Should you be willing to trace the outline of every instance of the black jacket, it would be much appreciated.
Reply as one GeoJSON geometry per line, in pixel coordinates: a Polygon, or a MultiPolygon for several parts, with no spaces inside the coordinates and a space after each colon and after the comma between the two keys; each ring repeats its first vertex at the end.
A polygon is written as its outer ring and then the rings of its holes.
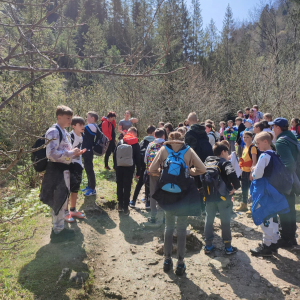
{"type": "Polygon", "coordinates": [[[242,140],[240,135],[242,131],[243,132],[246,128],[245,125],[242,123],[241,123],[238,128],[238,134],[236,139],[236,143],[237,141],[238,145],[241,145],[242,140]]]}
{"type": "Polygon", "coordinates": [[[83,138],[82,149],[86,148],[88,150],[92,150],[92,148],[93,148],[96,135],[96,133],[93,133],[88,126],[87,124],[85,127],[83,138]]]}

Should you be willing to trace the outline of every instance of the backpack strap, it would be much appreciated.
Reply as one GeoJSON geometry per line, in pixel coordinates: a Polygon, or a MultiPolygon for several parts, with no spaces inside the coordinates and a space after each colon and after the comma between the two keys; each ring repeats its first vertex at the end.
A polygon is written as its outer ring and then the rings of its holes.
{"type": "Polygon", "coordinates": [[[280,137],[279,140],[282,139],[284,139],[290,142],[298,147],[299,142],[298,141],[294,141],[294,140],[287,136],[282,136],[284,137],[280,137]]]}
{"type": "Polygon", "coordinates": [[[248,151],[248,154],[252,161],[252,156],[251,151],[254,146],[255,148],[255,145],[251,144],[248,151]]]}
{"type": "Polygon", "coordinates": [[[71,142],[73,146],[75,139],[74,133],[72,133],[70,134],[71,138],[71,142]]]}
{"type": "Polygon", "coordinates": [[[57,125],[54,127],[58,130],[60,139],[59,143],[61,143],[62,139],[63,139],[63,135],[61,130],[59,126],[57,125]]]}
{"type": "MultiPolygon", "coordinates": [[[[92,132],[87,124],[85,127],[90,134],[94,136],[96,135],[96,133],[92,132]]],[[[94,123],[93,125],[95,125],[94,123]]],[[[98,126],[97,125],[97,127],[98,127],[98,126]]]]}

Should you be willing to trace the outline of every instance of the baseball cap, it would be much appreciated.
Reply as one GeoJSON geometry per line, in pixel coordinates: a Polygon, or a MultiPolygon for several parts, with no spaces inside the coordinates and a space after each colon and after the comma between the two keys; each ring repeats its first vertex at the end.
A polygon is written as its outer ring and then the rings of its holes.
{"type": "Polygon", "coordinates": [[[245,123],[246,122],[247,122],[251,124],[252,125],[253,125],[253,121],[250,119],[246,119],[245,123]]]}
{"type": "Polygon", "coordinates": [[[287,119],[279,117],[280,118],[277,118],[272,122],[267,123],[270,125],[276,125],[280,127],[284,127],[288,126],[288,122],[287,119]]]}

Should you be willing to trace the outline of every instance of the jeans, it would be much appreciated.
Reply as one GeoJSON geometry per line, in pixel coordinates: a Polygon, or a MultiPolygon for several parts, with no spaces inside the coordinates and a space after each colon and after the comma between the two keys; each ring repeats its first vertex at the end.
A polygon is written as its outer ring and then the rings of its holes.
{"type": "Polygon", "coordinates": [[[120,206],[124,209],[128,209],[129,204],[130,200],[130,196],[131,188],[133,177],[134,172],[132,171],[131,167],[117,167],[116,171],[117,191],[117,195],[119,206],[120,206]]]}
{"type": "Polygon", "coordinates": [[[108,167],[108,163],[110,155],[114,152],[115,148],[115,141],[113,140],[112,139],[109,143],[108,149],[107,150],[105,154],[104,163],[105,161],[105,167],[108,167]]]}
{"type": "Polygon", "coordinates": [[[150,174],[150,200],[151,216],[154,217],[156,216],[157,212],[157,207],[156,209],[157,202],[152,196],[155,192],[156,186],[159,179],[159,177],[157,176],[151,176],[150,174]]]}
{"type": "MultiPolygon", "coordinates": [[[[165,225],[164,248],[164,255],[166,259],[171,258],[172,254],[173,244],[173,234],[175,227],[175,219],[176,217],[174,213],[166,210],[165,215],[165,225]]],[[[177,253],[178,261],[179,263],[183,262],[185,254],[186,242],[186,235],[187,221],[188,217],[186,216],[181,216],[177,217],[177,253]]]]}
{"type": "Polygon", "coordinates": [[[232,208],[230,196],[226,196],[226,201],[220,200],[222,201],[212,201],[206,203],[206,212],[205,227],[204,232],[206,245],[211,247],[214,236],[214,232],[213,228],[214,220],[218,210],[220,214],[222,234],[222,238],[227,248],[231,246],[231,233],[230,224],[232,208]]]}
{"type": "Polygon", "coordinates": [[[83,154],[84,164],[84,168],[86,172],[88,180],[88,187],[92,189],[93,190],[95,190],[96,182],[96,180],[93,165],[93,154],[92,150],[90,151],[88,151],[83,154]]]}
{"type": "Polygon", "coordinates": [[[243,203],[246,203],[247,205],[247,202],[249,194],[249,190],[251,185],[250,176],[250,172],[244,172],[243,170],[241,178],[242,191],[242,195],[243,203]]]}
{"type": "Polygon", "coordinates": [[[230,140],[228,141],[230,145],[229,152],[227,153],[231,154],[231,152],[235,151],[235,141],[232,141],[230,140]]]}

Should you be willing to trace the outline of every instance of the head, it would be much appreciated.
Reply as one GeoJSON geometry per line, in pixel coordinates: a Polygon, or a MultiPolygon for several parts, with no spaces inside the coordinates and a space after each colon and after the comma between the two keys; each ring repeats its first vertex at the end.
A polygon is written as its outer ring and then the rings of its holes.
{"type": "Polygon", "coordinates": [[[222,120],[219,124],[220,128],[224,128],[226,125],[227,124],[223,121],[222,120]]]}
{"type": "Polygon", "coordinates": [[[198,121],[197,114],[194,112],[193,112],[189,114],[188,117],[188,121],[190,126],[194,124],[198,123],[198,121]]]}
{"type": "Polygon", "coordinates": [[[250,109],[250,113],[249,113],[251,117],[254,116],[255,112],[255,110],[256,109],[252,108],[250,109]]]}
{"type": "Polygon", "coordinates": [[[257,134],[263,131],[264,127],[265,128],[263,123],[261,122],[256,122],[253,127],[253,130],[255,134],[257,134]]]}
{"type": "Polygon", "coordinates": [[[173,130],[173,125],[171,123],[167,123],[164,125],[165,131],[166,129],[167,134],[171,133],[174,129],[173,130]]]}
{"type": "Polygon", "coordinates": [[[177,129],[178,132],[182,134],[182,136],[185,136],[186,132],[186,131],[185,127],[181,127],[177,129]]]}
{"type": "Polygon", "coordinates": [[[76,116],[72,118],[72,122],[71,123],[73,131],[74,131],[78,136],[79,134],[84,132],[85,122],[83,118],[78,116],[76,116]]]}
{"type": "Polygon", "coordinates": [[[235,123],[238,127],[243,121],[243,119],[241,117],[237,117],[235,120],[235,123]]]}
{"type": "Polygon", "coordinates": [[[148,126],[147,131],[147,135],[150,136],[154,136],[156,128],[154,125],[150,125],[152,126],[148,126]]]}
{"type": "Polygon", "coordinates": [[[228,160],[229,160],[229,151],[227,146],[221,142],[217,142],[213,147],[213,151],[214,155],[225,159],[228,160]]]}
{"type": "Polygon", "coordinates": [[[260,151],[264,151],[271,150],[271,146],[273,138],[272,134],[269,132],[262,132],[258,134],[257,134],[255,138],[256,144],[258,148],[260,151]]]}
{"type": "Polygon", "coordinates": [[[276,118],[274,121],[269,123],[269,125],[273,125],[273,129],[274,131],[275,137],[278,137],[279,134],[285,131],[288,131],[289,127],[289,125],[287,119],[279,117],[280,118],[276,118]]]}
{"type": "Polygon", "coordinates": [[[178,128],[185,126],[184,125],[183,121],[182,123],[181,121],[178,125],[178,128]]]}
{"type": "Polygon", "coordinates": [[[265,120],[260,122],[263,124],[264,128],[265,129],[270,128],[270,127],[267,121],[265,121],[265,120]]]}
{"type": "Polygon", "coordinates": [[[207,119],[205,122],[205,124],[209,124],[213,125],[214,128],[214,123],[211,119],[207,119]]]}
{"type": "Polygon", "coordinates": [[[163,128],[158,128],[157,130],[156,128],[154,135],[156,139],[161,138],[161,139],[165,139],[165,132],[163,128]]]}
{"type": "Polygon", "coordinates": [[[206,124],[205,125],[205,129],[206,133],[207,133],[211,132],[213,128],[212,126],[213,125],[208,123],[206,124]]]}
{"type": "Polygon", "coordinates": [[[89,111],[87,114],[87,122],[88,124],[97,123],[99,117],[97,113],[93,111],[89,111]]]}
{"type": "Polygon", "coordinates": [[[220,143],[225,145],[229,150],[230,146],[230,145],[228,141],[226,140],[221,141],[220,143]]]}
{"type": "Polygon", "coordinates": [[[124,119],[127,120],[129,120],[131,117],[131,112],[128,110],[126,110],[124,115],[124,119]]]}
{"type": "Polygon", "coordinates": [[[232,120],[228,120],[228,122],[227,123],[229,128],[232,128],[233,126],[233,121],[232,120]]]}
{"type": "Polygon", "coordinates": [[[132,135],[136,137],[137,137],[137,129],[135,127],[131,127],[129,128],[127,133],[132,135]]]}
{"type": "Polygon", "coordinates": [[[272,115],[270,113],[266,113],[263,115],[263,119],[268,122],[271,122],[272,120],[272,115]]]}
{"type": "Polygon", "coordinates": [[[184,126],[189,126],[189,122],[187,118],[184,122],[184,126]]]}
{"type": "Polygon", "coordinates": [[[296,127],[297,123],[298,125],[299,123],[300,122],[298,118],[292,118],[291,121],[291,125],[292,127],[296,127]]]}
{"type": "Polygon", "coordinates": [[[164,128],[165,123],[161,121],[158,123],[158,128],[164,128]]]}
{"type": "Polygon", "coordinates": [[[238,118],[243,118],[243,111],[241,110],[240,109],[237,113],[238,118]]]}
{"type": "Polygon", "coordinates": [[[176,140],[183,141],[184,139],[184,138],[180,132],[171,132],[168,137],[169,142],[170,141],[174,141],[176,140]]]}
{"type": "Polygon", "coordinates": [[[63,130],[65,127],[69,127],[70,126],[72,121],[73,111],[69,107],[62,105],[61,105],[57,107],[56,112],[57,122],[61,128],[62,126],[63,130]]]}
{"type": "Polygon", "coordinates": [[[257,112],[259,109],[258,105],[253,105],[253,107],[257,112]]]}
{"type": "Polygon", "coordinates": [[[106,116],[108,121],[112,122],[114,119],[115,121],[115,119],[117,116],[115,112],[111,111],[106,115],[108,116],[106,116]]]}
{"type": "Polygon", "coordinates": [[[250,109],[251,108],[247,107],[245,109],[245,114],[248,115],[249,115],[250,111],[250,109]]]}
{"type": "Polygon", "coordinates": [[[244,131],[243,135],[243,139],[244,141],[247,146],[251,145],[253,139],[253,135],[252,133],[248,131],[244,131]]]}
{"type": "Polygon", "coordinates": [[[253,125],[253,121],[251,119],[247,119],[245,122],[245,127],[247,128],[251,128],[253,125]]]}

